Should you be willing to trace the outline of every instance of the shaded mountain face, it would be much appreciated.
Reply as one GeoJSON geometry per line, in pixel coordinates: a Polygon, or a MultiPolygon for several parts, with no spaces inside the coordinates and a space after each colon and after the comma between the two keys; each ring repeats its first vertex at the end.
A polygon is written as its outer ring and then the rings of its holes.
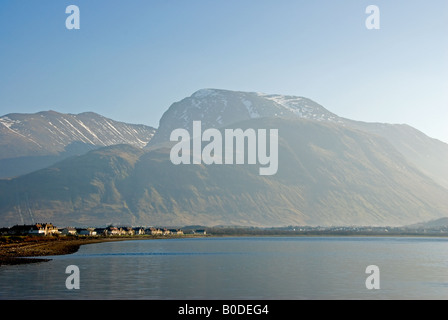
{"type": "Polygon", "coordinates": [[[153,148],[160,146],[170,140],[170,135],[173,130],[179,128],[184,128],[190,131],[193,121],[201,121],[204,128],[223,128],[231,124],[241,121],[266,117],[293,119],[304,119],[337,124],[383,137],[397,149],[407,160],[442,186],[448,189],[448,145],[438,140],[428,137],[423,133],[407,125],[372,123],[351,120],[338,116],[312,100],[303,97],[246,92],[241,92],[213,89],[203,89],[194,93],[193,95],[171,105],[162,117],[157,132],[148,145],[153,148]]]}
{"type": "Polygon", "coordinates": [[[404,225],[448,216],[448,192],[413,166],[384,138],[333,123],[303,119],[257,118],[233,124],[228,128],[279,129],[279,163],[277,175],[260,177],[257,165],[173,165],[169,158],[170,149],[145,150],[127,145],[108,147],[92,151],[87,154],[65,160],[49,168],[10,180],[0,181],[0,220],[7,225],[31,221],[51,221],[58,225],[104,225],[109,223],[132,225],[241,225],[264,226],[307,225],[404,225]]]}
{"type": "Polygon", "coordinates": [[[143,147],[150,141],[156,130],[150,126],[129,124],[112,120],[91,112],[74,115],[49,111],[32,114],[10,114],[0,117],[0,177],[11,177],[34,171],[50,165],[69,156],[82,154],[95,148],[119,144],[128,144],[138,147],[143,147]]]}

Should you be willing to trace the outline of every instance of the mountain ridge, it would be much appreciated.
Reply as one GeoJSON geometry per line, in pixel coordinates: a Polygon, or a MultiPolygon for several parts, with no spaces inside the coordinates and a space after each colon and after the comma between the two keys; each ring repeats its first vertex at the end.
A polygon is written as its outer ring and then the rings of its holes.
{"type": "Polygon", "coordinates": [[[258,166],[248,165],[173,165],[169,158],[169,148],[146,150],[126,145],[105,147],[74,158],[67,159],[54,166],[8,181],[0,181],[0,209],[2,221],[16,221],[21,213],[23,220],[30,211],[35,219],[57,223],[92,225],[110,223],[131,225],[210,225],[282,226],[291,225],[333,226],[338,225],[388,225],[395,226],[443,217],[448,214],[448,192],[407,162],[403,156],[383,138],[335,124],[303,119],[259,118],[236,123],[231,127],[246,128],[279,128],[279,172],[273,177],[258,176],[258,166]]]}
{"type": "MultiPolygon", "coordinates": [[[[0,218],[6,222],[39,218],[61,224],[102,224],[106,223],[159,225],[242,225],[251,226],[320,225],[386,225],[399,226],[448,216],[448,169],[443,157],[448,151],[448,145],[427,136],[415,128],[405,125],[361,122],[340,117],[313,101],[304,97],[213,89],[202,89],[170,106],[160,120],[159,128],[152,131],[153,135],[146,145],[136,143],[132,146],[125,143],[86,150],[83,140],[68,146],[83,149],[77,154],[39,170],[13,179],[0,181],[0,218]],[[230,129],[235,127],[262,129],[271,128],[279,130],[279,171],[273,177],[260,177],[256,165],[173,165],[169,158],[169,149],[175,143],[168,140],[172,129],[184,128],[190,131],[193,121],[201,121],[204,128],[230,129]]],[[[2,127],[17,125],[17,119],[7,117],[2,127]]],[[[81,113],[91,117],[95,114],[81,113]]]]}
{"type": "Polygon", "coordinates": [[[0,117],[0,177],[10,177],[28,173],[52,164],[69,156],[81,154],[96,148],[111,145],[125,143],[140,147],[144,147],[150,141],[156,130],[150,126],[130,124],[113,120],[93,112],[85,112],[77,114],[67,114],[50,110],[31,114],[11,113],[0,117]]]}

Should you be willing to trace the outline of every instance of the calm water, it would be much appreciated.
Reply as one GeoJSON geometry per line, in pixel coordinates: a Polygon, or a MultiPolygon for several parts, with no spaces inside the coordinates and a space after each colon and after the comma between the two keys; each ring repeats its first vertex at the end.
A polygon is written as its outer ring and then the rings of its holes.
{"type": "Polygon", "coordinates": [[[448,239],[424,238],[335,238],[328,237],[288,238],[260,237],[256,238],[214,238],[128,241],[85,245],[75,254],[55,257],[50,262],[26,265],[0,267],[0,299],[249,299],[279,299],[283,300],[298,299],[448,299],[448,239]],[[368,276],[365,272],[368,265],[377,265],[380,270],[380,290],[367,290],[365,283],[368,276]],[[68,275],[65,271],[68,265],[77,265],[80,270],[80,290],[68,290],[65,285],[68,275]]]}

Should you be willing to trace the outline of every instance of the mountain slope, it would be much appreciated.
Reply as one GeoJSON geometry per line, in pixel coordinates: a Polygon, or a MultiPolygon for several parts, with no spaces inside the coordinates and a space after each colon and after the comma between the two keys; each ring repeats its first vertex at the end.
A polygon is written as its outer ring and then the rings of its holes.
{"type": "Polygon", "coordinates": [[[369,123],[344,119],[344,123],[351,127],[386,138],[398,151],[404,155],[406,159],[420,170],[442,186],[448,189],[448,144],[436,139],[429,137],[420,131],[408,125],[402,124],[393,124],[369,123]]]}
{"type": "Polygon", "coordinates": [[[442,186],[448,189],[448,144],[429,137],[416,129],[406,125],[361,122],[339,117],[314,101],[302,97],[282,95],[212,89],[203,89],[196,92],[191,96],[173,104],[161,118],[158,130],[148,146],[153,148],[161,146],[169,140],[171,131],[178,128],[185,128],[191,131],[193,121],[202,121],[203,128],[220,128],[236,122],[263,117],[278,117],[290,119],[306,119],[338,124],[383,137],[395,147],[407,160],[442,186]]]}
{"type": "Polygon", "coordinates": [[[93,149],[100,147],[118,144],[128,144],[143,148],[150,140],[155,133],[155,129],[148,126],[129,124],[112,120],[91,112],[83,113],[77,115],[60,113],[51,111],[32,114],[10,114],[0,117],[0,177],[10,177],[30,172],[50,165],[69,156],[81,154],[93,149]]]}
{"type": "Polygon", "coordinates": [[[426,229],[439,230],[448,229],[448,217],[444,217],[439,219],[429,221],[425,221],[420,223],[414,224],[407,226],[406,227],[410,229],[426,229]]]}
{"type": "Polygon", "coordinates": [[[228,126],[235,128],[271,128],[279,130],[279,170],[275,176],[259,176],[258,165],[173,165],[169,158],[169,149],[144,150],[126,145],[114,146],[92,151],[85,155],[65,160],[49,168],[8,181],[0,181],[0,218],[4,223],[12,224],[29,221],[32,216],[35,221],[49,221],[61,225],[103,225],[109,223],[157,225],[248,225],[261,226],[314,225],[402,225],[448,216],[448,192],[411,165],[391,144],[381,137],[332,123],[302,119],[256,118],[228,126]]]}

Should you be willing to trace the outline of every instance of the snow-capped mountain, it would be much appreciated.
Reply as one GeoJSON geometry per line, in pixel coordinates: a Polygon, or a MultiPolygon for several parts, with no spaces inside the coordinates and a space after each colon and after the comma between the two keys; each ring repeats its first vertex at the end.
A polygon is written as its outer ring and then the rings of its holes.
{"type": "Polygon", "coordinates": [[[201,121],[204,128],[217,128],[241,121],[250,119],[266,117],[279,117],[292,118],[297,117],[320,121],[330,121],[334,122],[341,121],[340,118],[312,100],[302,97],[260,93],[252,92],[245,92],[216,89],[203,89],[194,93],[193,95],[171,105],[161,118],[157,132],[149,145],[153,146],[159,143],[169,141],[170,134],[173,130],[178,128],[191,129],[193,121],[201,121]]]}
{"type": "Polygon", "coordinates": [[[48,220],[57,225],[88,225],[99,226],[108,224],[177,226],[194,225],[286,226],[293,225],[337,226],[356,225],[397,226],[448,217],[448,191],[409,164],[399,152],[379,136],[327,122],[302,119],[266,118],[249,119],[239,123],[240,128],[279,128],[279,162],[277,175],[261,176],[257,165],[174,165],[166,148],[145,149],[119,145],[96,149],[80,156],[68,158],[48,168],[9,180],[0,180],[0,221],[7,226],[48,220]]]}
{"type": "Polygon", "coordinates": [[[202,89],[178,102],[172,104],[162,117],[160,121],[158,130],[147,147],[156,147],[168,142],[172,131],[178,128],[183,128],[191,131],[193,121],[202,121],[202,128],[224,128],[229,125],[246,120],[261,118],[305,119],[320,122],[332,123],[343,127],[356,129],[384,138],[405,156],[407,160],[444,187],[448,189],[448,167],[445,160],[448,156],[448,145],[438,140],[429,137],[418,130],[407,125],[399,124],[372,123],[352,120],[338,116],[317,103],[307,98],[296,96],[250,92],[233,91],[217,89],[202,89]]]}
{"type": "Polygon", "coordinates": [[[255,225],[266,226],[289,225],[400,225],[446,217],[448,212],[448,145],[406,125],[362,122],[339,117],[310,99],[293,96],[209,89],[203,89],[172,105],[161,118],[159,129],[132,125],[116,122],[93,113],[67,115],[54,112],[43,112],[32,115],[11,114],[0,118],[0,152],[2,156],[16,154],[15,158],[0,159],[0,174],[7,169],[30,172],[30,164],[44,169],[11,179],[0,179],[0,221],[13,224],[35,219],[70,225],[85,223],[96,225],[113,221],[122,223],[172,225],[255,225]],[[169,142],[171,131],[178,128],[192,129],[193,121],[201,120],[204,128],[254,128],[279,129],[278,173],[268,177],[259,175],[258,166],[244,165],[173,165],[164,142],[169,142]],[[98,149],[86,153],[88,148],[98,149]],[[148,148],[142,148],[149,141],[148,148]]]}
{"type": "Polygon", "coordinates": [[[156,129],[143,125],[129,124],[112,120],[92,112],[77,114],[65,114],[52,111],[46,111],[33,114],[9,114],[0,117],[0,177],[6,177],[24,173],[44,167],[61,158],[80,153],[99,147],[121,144],[129,144],[140,148],[145,146],[154,135],[156,129]],[[48,157],[45,160],[36,157],[48,157]],[[37,164],[42,161],[42,165],[37,164]]]}

